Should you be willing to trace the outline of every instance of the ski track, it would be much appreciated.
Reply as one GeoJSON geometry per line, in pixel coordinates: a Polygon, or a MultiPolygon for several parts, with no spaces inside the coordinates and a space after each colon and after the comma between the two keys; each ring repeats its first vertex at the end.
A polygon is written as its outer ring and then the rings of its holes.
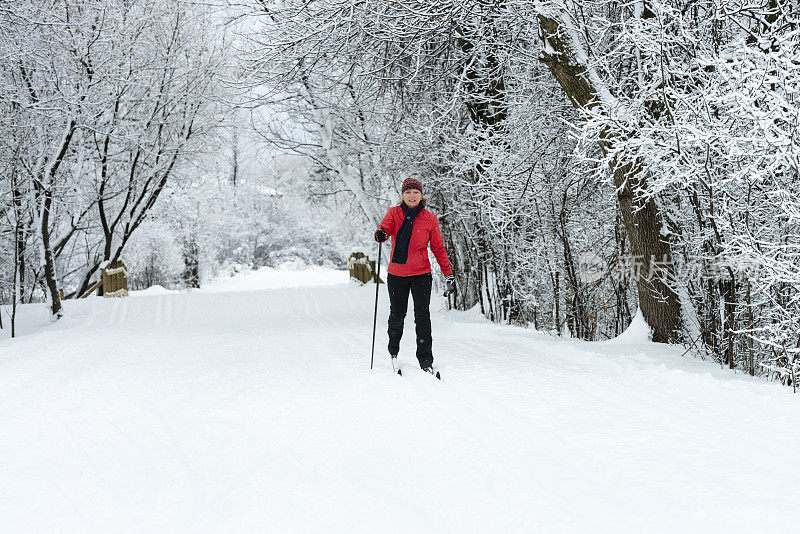
{"type": "MultiPolygon", "coordinates": [[[[148,532],[158,531],[499,532],[749,532],[757,529],[790,533],[800,496],[800,466],[796,456],[798,399],[784,388],[724,371],[709,363],[679,357],[677,349],[655,345],[589,343],[554,338],[529,330],[489,324],[474,314],[440,310],[444,299],[432,299],[434,356],[443,376],[442,382],[420,371],[416,362],[413,311],[407,315],[400,355],[403,377],[393,374],[386,350],[388,299],[383,285],[379,301],[374,370],[368,370],[375,286],[346,283],[242,290],[232,279],[214,289],[127,298],[67,301],[65,319],[47,326],[33,306],[23,307],[21,318],[38,325],[16,340],[0,340],[0,479],[0,516],[13,531],[148,532]]],[[[259,280],[259,273],[247,273],[248,284],[259,280]]]]}

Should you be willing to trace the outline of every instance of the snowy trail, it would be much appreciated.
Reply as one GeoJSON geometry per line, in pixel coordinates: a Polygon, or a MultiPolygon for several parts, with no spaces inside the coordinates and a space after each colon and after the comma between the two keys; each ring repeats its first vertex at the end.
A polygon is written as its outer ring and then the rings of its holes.
{"type": "Polygon", "coordinates": [[[442,303],[433,302],[434,353],[444,376],[442,383],[415,370],[413,320],[409,316],[400,356],[407,376],[392,375],[385,351],[386,293],[381,294],[375,370],[369,368],[374,287],[349,284],[345,273],[320,271],[312,276],[267,270],[217,282],[202,291],[67,302],[67,319],[46,326],[41,307],[24,307],[20,338],[0,341],[0,515],[10,531],[150,531],[563,532],[749,532],[756,531],[791,532],[800,498],[799,399],[790,390],[722,370],[711,364],[681,357],[679,351],[641,341],[634,332],[610,343],[588,343],[556,339],[529,330],[488,324],[472,313],[438,311],[442,303]]]}

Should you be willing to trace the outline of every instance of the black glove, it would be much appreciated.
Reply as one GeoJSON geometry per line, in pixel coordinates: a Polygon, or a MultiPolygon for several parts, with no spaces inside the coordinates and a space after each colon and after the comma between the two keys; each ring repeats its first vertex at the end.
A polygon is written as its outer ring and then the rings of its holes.
{"type": "Polygon", "coordinates": [[[384,229],[380,228],[375,232],[374,237],[375,241],[382,243],[387,240],[388,236],[384,229]]]}
{"type": "Polygon", "coordinates": [[[445,290],[444,297],[448,297],[452,294],[455,294],[456,290],[455,276],[453,274],[445,276],[445,290]]]}

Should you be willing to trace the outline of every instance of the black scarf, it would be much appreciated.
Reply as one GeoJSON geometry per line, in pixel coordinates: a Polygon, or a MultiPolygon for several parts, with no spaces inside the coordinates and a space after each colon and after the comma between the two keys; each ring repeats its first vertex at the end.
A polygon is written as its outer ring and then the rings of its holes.
{"type": "Polygon", "coordinates": [[[416,209],[412,209],[402,202],[401,207],[405,215],[403,222],[395,237],[395,244],[392,259],[392,263],[401,264],[406,264],[408,257],[408,252],[414,221],[417,215],[424,209],[421,202],[416,209]]]}

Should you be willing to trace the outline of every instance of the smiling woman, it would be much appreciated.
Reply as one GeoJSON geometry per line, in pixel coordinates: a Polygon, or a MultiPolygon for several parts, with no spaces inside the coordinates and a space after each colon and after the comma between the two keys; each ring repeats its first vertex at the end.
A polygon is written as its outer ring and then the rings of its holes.
{"type": "Polygon", "coordinates": [[[383,242],[390,236],[392,240],[391,260],[388,268],[387,285],[391,304],[388,326],[389,341],[388,348],[395,369],[397,369],[397,357],[407,309],[409,293],[413,296],[417,346],[416,354],[420,367],[433,374],[432,336],[429,307],[432,284],[431,266],[428,257],[429,244],[446,278],[449,291],[455,291],[454,278],[444,245],[437,217],[426,209],[427,200],[422,194],[422,184],[416,178],[407,178],[402,185],[402,199],[399,205],[389,209],[375,235],[376,241],[383,242]]]}
{"type": "Polygon", "coordinates": [[[403,182],[402,191],[402,197],[398,205],[399,207],[404,203],[411,208],[416,208],[422,201],[422,206],[425,207],[428,201],[427,197],[423,197],[421,184],[416,178],[408,178],[403,182]]]}

